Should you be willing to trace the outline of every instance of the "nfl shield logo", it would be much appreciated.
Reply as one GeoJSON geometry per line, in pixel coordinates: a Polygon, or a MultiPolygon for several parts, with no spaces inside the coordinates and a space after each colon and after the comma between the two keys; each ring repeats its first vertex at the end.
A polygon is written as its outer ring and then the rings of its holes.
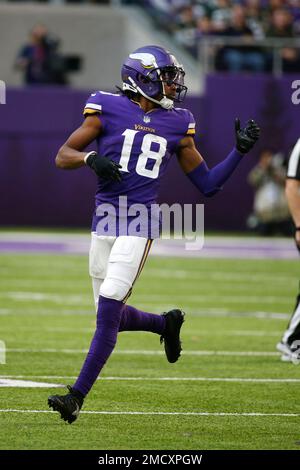
{"type": "Polygon", "coordinates": [[[149,123],[151,120],[152,119],[148,116],[144,116],[143,119],[143,120],[145,123],[149,123]]]}

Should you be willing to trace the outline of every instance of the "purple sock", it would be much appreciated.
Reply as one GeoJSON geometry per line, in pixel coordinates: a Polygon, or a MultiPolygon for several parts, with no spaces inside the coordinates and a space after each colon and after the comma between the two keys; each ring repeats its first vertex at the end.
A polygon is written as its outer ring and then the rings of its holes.
{"type": "Polygon", "coordinates": [[[110,299],[100,296],[99,300],[97,316],[97,328],[91,343],[89,351],[78,378],[73,387],[85,396],[91,389],[99,374],[112,352],[116,343],[122,312],[124,305],[121,301],[110,299]]]}
{"type": "Polygon", "coordinates": [[[131,306],[125,305],[122,311],[121,323],[120,321],[119,331],[147,331],[155,333],[160,334],[164,331],[165,325],[165,319],[163,316],[155,314],[143,312],[131,306]]]}

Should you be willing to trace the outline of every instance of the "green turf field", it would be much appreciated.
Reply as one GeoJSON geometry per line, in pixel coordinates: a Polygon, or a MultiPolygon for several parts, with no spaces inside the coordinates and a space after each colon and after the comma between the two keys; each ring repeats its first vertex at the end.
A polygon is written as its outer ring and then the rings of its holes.
{"type": "MultiPolygon", "coordinates": [[[[48,412],[47,401],[48,394],[64,392],[61,388],[0,388],[0,449],[274,449],[300,449],[299,404],[300,366],[281,362],[275,348],[294,305],[299,276],[299,261],[245,260],[196,260],[149,258],[129,303],[156,313],[178,306],[187,312],[182,332],[184,354],[176,364],[168,364],[157,336],[149,333],[122,333],[119,337],[117,348],[105,368],[101,380],[97,381],[84,406],[84,412],[72,426],[61,421],[57,413],[48,412]],[[40,412],[31,413],[6,410],[35,410],[40,412]]],[[[87,257],[71,255],[2,255],[0,259],[0,340],[5,341],[8,350],[5,364],[0,365],[0,375],[15,379],[64,384],[71,383],[79,371],[91,339],[95,322],[90,282],[87,273],[87,257]]]]}

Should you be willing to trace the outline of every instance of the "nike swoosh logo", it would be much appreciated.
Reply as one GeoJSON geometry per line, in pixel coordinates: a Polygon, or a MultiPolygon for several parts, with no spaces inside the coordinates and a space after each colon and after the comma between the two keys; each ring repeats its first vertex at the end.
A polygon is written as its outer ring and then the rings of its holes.
{"type": "Polygon", "coordinates": [[[79,406],[80,405],[76,404],[76,408],[72,413],[73,416],[77,416],[79,414],[80,410],[79,406]]]}

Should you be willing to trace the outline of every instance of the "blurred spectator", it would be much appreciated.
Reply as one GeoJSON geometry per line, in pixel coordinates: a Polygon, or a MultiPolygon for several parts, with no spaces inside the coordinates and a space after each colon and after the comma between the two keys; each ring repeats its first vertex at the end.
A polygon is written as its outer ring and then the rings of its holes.
{"type": "Polygon", "coordinates": [[[196,46],[195,39],[195,34],[197,21],[196,20],[192,6],[191,5],[178,9],[176,17],[176,29],[174,37],[175,37],[176,41],[188,49],[193,55],[197,54],[196,50],[192,49],[196,46]]]}
{"type": "MultiPolygon", "coordinates": [[[[267,31],[266,35],[270,37],[277,38],[290,38],[295,37],[293,26],[293,17],[289,10],[285,8],[279,8],[272,11],[271,23],[267,31]]],[[[281,48],[280,53],[282,61],[282,67],[283,71],[288,72],[298,72],[300,69],[300,59],[299,50],[292,48],[286,47],[282,49],[281,48]]]]}
{"type": "Polygon", "coordinates": [[[231,0],[217,0],[214,2],[208,2],[213,6],[211,12],[211,20],[213,29],[215,33],[222,32],[228,27],[231,21],[231,0]]]}
{"type": "Polygon", "coordinates": [[[247,21],[247,24],[251,30],[255,39],[263,39],[265,35],[264,31],[264,27],[263,27],[266,16],[266,9],[262,7],[260,0],[246,0],[244,2],[247,21]]]}
{"type": "Polygon", "coordinates": [[[269,12],[269,16],[270,15],[275,11],[280,8],[282,8],[286,6],[289,2],[286,0],[270,0],[266,2],[266,6],[269,12]]]}
{"type": "Polygon", "coordinates": [[[24,72],[24,84],[66,84],[66,70],[64,58],[58,53],[59,43],[59,39],[50,36],[46,27],[42,24],[38,24],[31,29],[29,42],[22,47],[16,60],[16,67],[24,72]]]}
{"type": "MultiPolygon", "coordinates": [[[[221,53],[215,45],[209,49],[216,58],[215,63],[217,69],[233,71],[245,70],[258,72],[271,70],[273,63],[273,53],[255,43],[267,37],[284,38],[291,38],[300,36],[300,0],[143,0],[143,5],[147,7],[149,12],[158,24],[166,31],[173,35],[176,41],[190,51],[198,59],[198,45],[204,37],[210,35],[249,38],[249,47],[226,47],[221,53]],[[156,21],[163,16],[164,21],[156,21]],[[153,13],[160,10],[160,14],[153,13]]],[[[282,49],[280,53],[284,72],[298,72],[300,68],[300,50],[290,47],[282,49]]],[[[137,0],[135,4],[142,5],[137,0]]]]}
{"type": "Polygon", "coordinates": [[[297,37],[298,36],[300,35],[300,0],[290,0],[289,3],[289,8],[291,13],[293,17],[293,27],[294,33],[297,37]]]}
{"type": "MultiPolygon", "coordinates": [[[[261,49],[251,45],[242,47],[236,46],[226,46],[220,53],[222,62],[226,70],[236,72],[243,70],[247,70],[257,72],[263,72],[265,69],[265,57],[263,52],[261,49]]],[[[246,20],[246,11],[244,7],[240,5],[235,5],[232,10],[231,24],[223,31],[223,35],[232,37],[249,39],[249,43],[252,43],[254,39],[253,31],[248,26],[246,20]]]]}
{"type": "Polygon", "coordinates": [[[247,223],[250,228],[256,230],[262,235],[272,235],[276,233],[280,233],[284,235],[291,235],[292,231],[292,226],[288,206],[285,195],[285,185],[286,171],[283,165],[284,161],[282,154],[275,154],[271,151],[266,149],[261,153],[258,164],[253,168],[249,174],[248,179],[249,184],[255,189],[254,206],[254,212],[248,219],[247,223]]]}
{"type": "Polygon", "coordinates": [[[195,19],[192,6],[190,5],[186,5],[178,10],[178,13],[176,19],[177,26],[181,28],[194,28],[195,26],[195,19]]]}
{"type": "Polygon", "coordinates": [[[204,35],[211,34],[213,31],[213,25],[209,17],[204,15],[205,16],[202,16],[197,19],[197,29],[199,36],[204,35]]]}

